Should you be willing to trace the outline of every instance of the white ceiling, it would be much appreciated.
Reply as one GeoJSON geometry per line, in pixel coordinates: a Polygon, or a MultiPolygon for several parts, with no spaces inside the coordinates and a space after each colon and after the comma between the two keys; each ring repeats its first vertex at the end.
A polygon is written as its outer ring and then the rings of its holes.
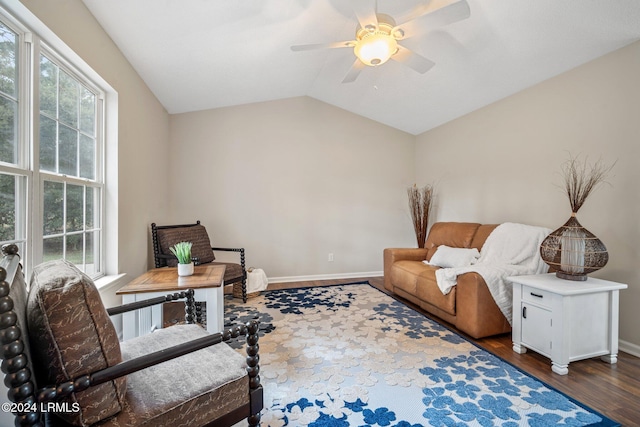
{"type": "MultiPolygon", "coordinates": [[[[468,0],[471,14],[468,19],[437,28],[421,28],[420,34],[412,34],[401,44],[437,63],[429,72],[421,74],[392,60],[376,68],[367,67],[353,83],[340,83],[356,58],[349,48],[295,52],[290,50],[291,45],[321,43],[354,39],[357,22],[352,2],[369,1],[372,8],[375,0],[254,0],[228,1],[198,0],[83,0],[86,5],[169,113],[180,113],[305,95],[407,132],[416,135],[640,39],[640,0],[468,0]]],[[[427,5],[430,0],[378,0],[378,11],[392,16],[399,22],[417,7],[427,5]]]]}

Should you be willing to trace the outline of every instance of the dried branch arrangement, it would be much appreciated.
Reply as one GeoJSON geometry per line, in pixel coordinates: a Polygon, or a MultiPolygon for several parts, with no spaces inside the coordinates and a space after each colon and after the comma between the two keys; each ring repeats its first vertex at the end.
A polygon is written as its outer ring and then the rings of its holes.
{"type": "Polygon", "coordinates": [[[583,161],[579,161],[578,157],[571,156],[562,166],[562,172],[564,179],[565,188],[571,207],[573,213],[577,213],[593,190],[601,184],[605,182],[605,180],[615,164],[606,165],[600,160],[593,164],[588,164],[586,157],[583,161]]]}
{"type": "Polygon", "coordinates": [[[429,184],[419,189],[415,184],[407,189],[410,211],[416,236],[418,248],[423,248],[425,244],[427,233],[429,217],[433,198],[433,186],[429,184]]]}

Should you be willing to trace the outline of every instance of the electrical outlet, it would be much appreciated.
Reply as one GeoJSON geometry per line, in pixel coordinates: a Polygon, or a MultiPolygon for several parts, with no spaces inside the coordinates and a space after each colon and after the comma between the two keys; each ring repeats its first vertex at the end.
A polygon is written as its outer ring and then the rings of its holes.
{"type": "Polygon", "coordinates": [[[333,253],[329,253],[328,256],[328,262],[333,262],[334,260],[334,255],[333,253]]]}

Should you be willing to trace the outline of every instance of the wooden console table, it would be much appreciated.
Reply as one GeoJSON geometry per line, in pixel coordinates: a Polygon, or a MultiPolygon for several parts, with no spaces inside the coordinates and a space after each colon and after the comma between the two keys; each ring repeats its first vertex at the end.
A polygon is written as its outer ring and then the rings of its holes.
{"type": "MultiPolygon", "coordinates": [[[[223,328],[224,307],[223,280],[225,265],[205,265],[195,266],[193,276],[178,277],[177,268],[166,267],[149,270],[120,289],[115,293],[122,296],[124,304],[148,299],[187,289],[193,289],[195,301],[206,301],[206,308],[207,330],[211,333],[221,332],[223,328]]],[[[150,333],[157,328],[162,328],[162,304],[133,312],[123,314],[123,340],[150,333]]]]}

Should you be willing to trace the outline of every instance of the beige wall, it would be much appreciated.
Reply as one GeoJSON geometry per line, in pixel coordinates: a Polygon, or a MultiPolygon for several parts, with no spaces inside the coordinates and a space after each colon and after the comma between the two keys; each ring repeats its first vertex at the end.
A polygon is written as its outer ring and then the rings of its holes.
{"type": "Polygon", "coordinates": [[[119,93],[118,162],[118,270],[133,278],[151,266],[148,224],[199,219],[210,229],[215,244],[246,247],[248,264],[264,268],[271,277],[338,274],[381,270],[382,247],[415,245],[404,194],[408,184],[437,183],[435,219],[489,222],[515,221],[557,228],[570,214],[567,200],[555,184],[560,184],[559,167],[568,152],[617,162],[608,185],[594,192],[581,211],[578,218],[607,244],[612,260],[597,276],[630,284],[621,299],[621,338],[640,347],[640,330],[636,306],[640,305],[639,273],[635,266],[639,258],[640,218],[639,182],[640,96],[640,43],[634,44],[415,138],[406,134],[305,97],[180,115],[169,116],[80,0],[20,0],[107,81],[119,93]],[[329,251],[336,255],[333,263],[326,262],[329,251]]]}
{"type": "Polygon", "coordinates": [[[592,276],[627,283],[629,288],[621,292],[620,309],[620,338],[640,350],[640,270],[637,265],[640,257],[640,120],[640,42],[627,47],[556,77],[417,137],[416,156],[416,171],[417,181],[437,181],[436,220],[476,221],[485,223],[518,222],[557,228],[570,216],[570,207],[566,197],[558,186],[562,183],[559,167],[569,154],[587,156],[592,161],[617,162],[608,180],[609,184],[597,189],[578,213],[578,218],[585,227],[601,238],[609,250],[610,260],[606,267],[592,276]]]}
{"type": "Polygon", "coordinates": [[[413,245],[413,233],[406,206],[406,187],[413,184],[414,137],[307,97],[282,100],[171,116],[171,167],[168,173],[174,178],[169,190],[175,221],[190,221],[200,219],[209,231],[214,245],[246,247],[248,265],[263,268],[270,278],[382,271],[382,251],[384,247],[413,245]],[[328,253],[334,253],[334,262],[328,262],[328,253]]]}
{"type": "Polygon", "coordinates": [[[169,157],[169,123],[168,114],[125,58],[80,0],[21,0],[30,10],[118,92],[118,131],[117,165],[108,163],[107,167],[117,167],[118,173],[117,193],[110,195],[118,205],[118,223],[117,227],[118,245],[118,264],[111,273],[126,273],[130,279],[144,272],[150,264],[147,258],[149,243],[149,224],[154,221],[165,221],[168,217],[168,199],[164,193],[169,181],[166,169],[169,157]]]}

